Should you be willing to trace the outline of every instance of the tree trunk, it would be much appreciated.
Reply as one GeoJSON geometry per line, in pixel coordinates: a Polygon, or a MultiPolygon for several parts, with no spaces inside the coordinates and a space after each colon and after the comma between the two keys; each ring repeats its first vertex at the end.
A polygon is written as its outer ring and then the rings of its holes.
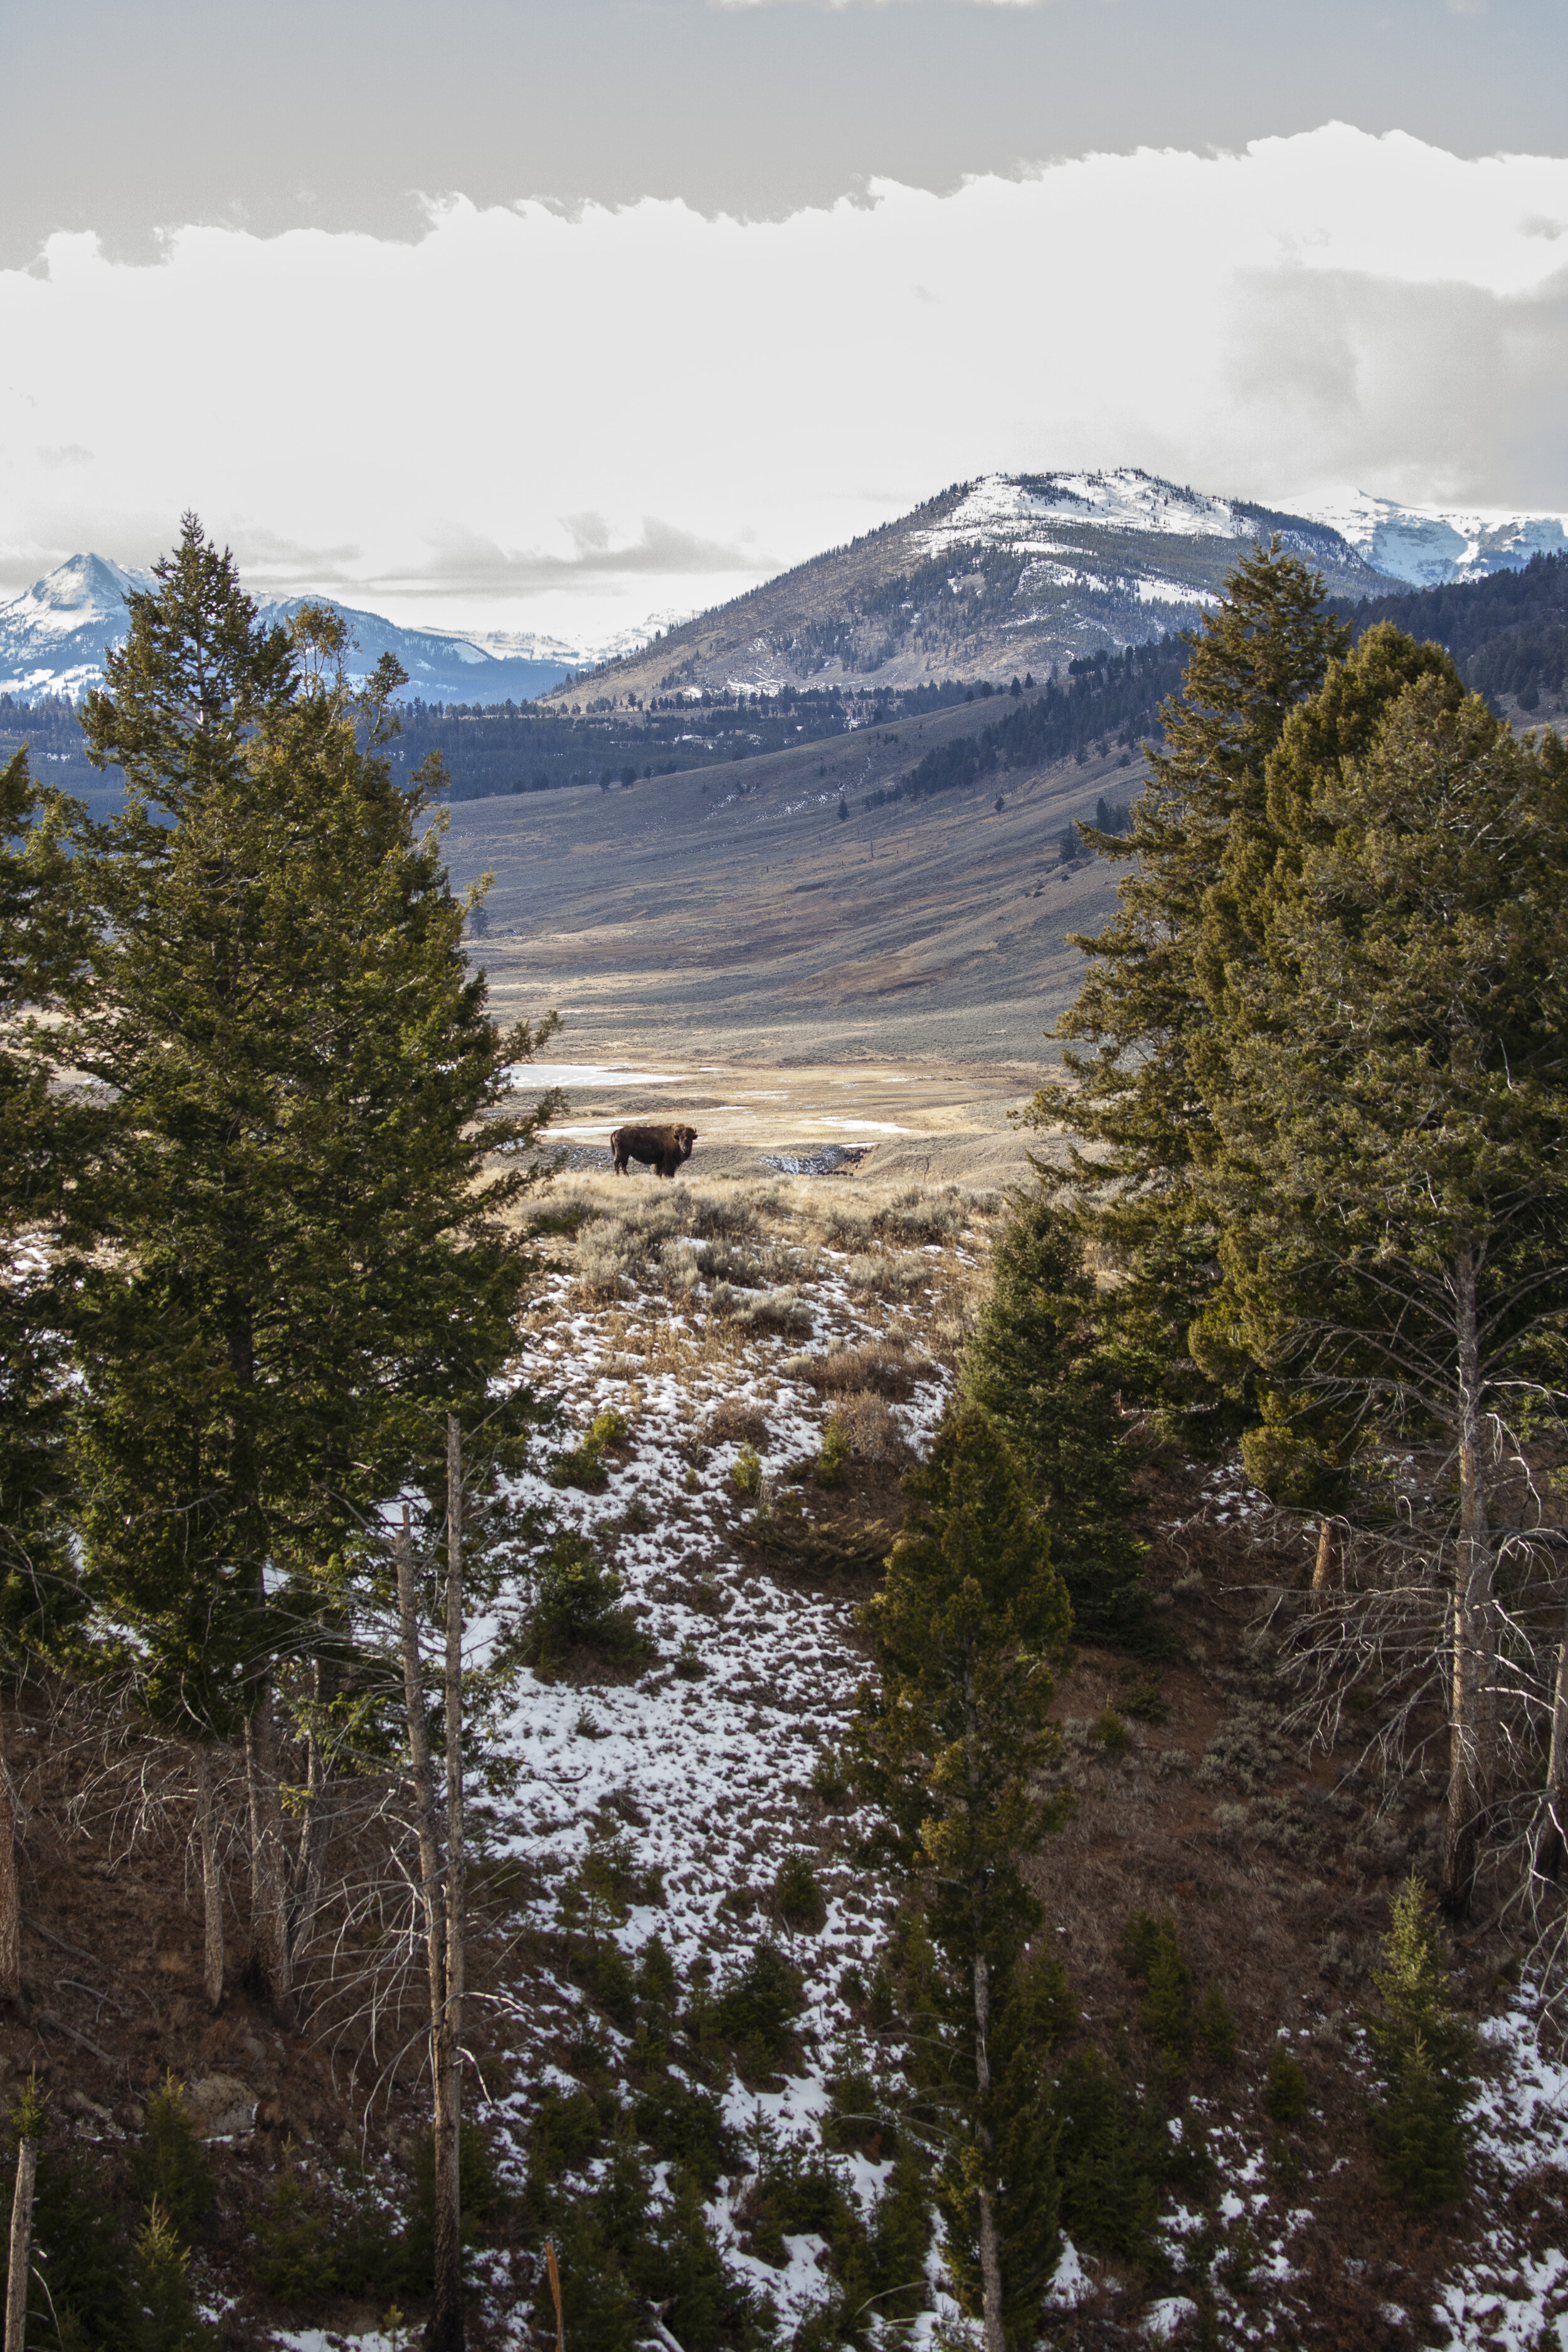
{"type": "Polygon", "coordinates": [[[35,2137],[26,2137],[18,2142],[16,2180],[10,2225],[8,2272],[4,2352],[24,2352],[31,2263],[33,2208],[38,2143],[35,2137]]]}
{"type": "Polygon", "coordinates": [[[1493,1769],[1494,1628],[1491,1603],[1491,1559],[1482,1431],[1475,1254],[1468,1245],[1457,1254],[1455,1268],[1460,1507],[1452,1617],[1452,1678],[1450,1773],[1445,1842],[1438,1891],[1441,1906],[1451,1919],[1461,1919],[1468,1914],[1474,1886],[1481,1822],[1490,1796],[1493,1769]]]}
{"type": "Polygon", "coordinates": [[[456,2121],[451,2110],[454,2082],[447,2000],[447,1940],[440,1885],[440,1860],[435,1827],[435,1783],[425,1711],[409,1521],[406,1506],[395,1549],[406,1714],[414,1788],[428,1975],[436,2196],[433,2312],[426,2340],[432,2352],[462,2352],[465,2343],[461,2299],[460,2227],[444,2229],[443,2150],[457,2144],[456,2121]]]}
{"type": "Polygon", "coordinates": [[[1326,1514],[1321,1519],[1316,1556],[1311,1580],[1311,1591],[1315,1609],[1323,1606],[1331,1589],[1335,1547],[1332,1523],[1326,1514]]]}
{"type": "Polygon", "coordinates": [[[462,1548],[463,1487],[460,1427],[455,1416],[448,1415],[447,1426],[447,1567],[446,1591],[445,1717],[447,1825],[447,1955],[443,2056],[449,2074],[442,2131],[438,2125],[436,2145],[437,2296],[430,2334],[431,2352],[460,2352],[465,2339],[461,2302],[461,2242],[460,2173],[462,2007],[465,1990],[465,1864],[462,1761],[462,1548]]]}
{"type": "Polygon", "coordinates": [[[224,1995],[226,1963],[222,1881],[219,1868],[212,1800],[210,1748],[204,1743],[199,1743],[195,1751],[197,1830],[202,1877],[204,1926],[204,1989],[209,2007],[216,2012],[221,2006],[224,1995]]]}
{"type": "Polygon", "coordinates": [[[0,2005],[19,2008],[22,2002],[19,1889],[16,1863],[16,1811],[3,1727],[0,1720],[0,2005]]]}
{"type": "MultiPolygon", "coordinates": [[[[984,2352],[1005,2352],[1000,2242],[994,2196],[988,2181],[983,2180],[978,2189],[978,2249],[982,2282],[984,2352]]],[[[990,2017],[990,1976],[988,1960],[977,1956],[973,1964],[976,2085],[983,2101],[992,2089],[988,2042],[990,2017]]],[[[991,2133],[982,2125],[979,2136],[985,2157],[991,2156],[991,2133]]]]}
{"type": "Polygon", "coordinates": [[[285,1883],[285,1844],[279,1782],[277,1727],[270,1677],[263,1683],[258,1702],[246,1720],[245,1740],[252,1846],[252,1966],[260,1988],[274,2011],[287,2022],[292,2023],[291,1981],[285,1883]]]}
{"type": "Polygon", "coordinates": [[[1565,1622],[1559,1650],[1542,1821],[1538,1834],[1534,1861],[1537,1874],[1548,1880],[1555,1880],[1562,1870],[1568,1831],[1568,1622],[1565,1622]]]}
{"type": "Polygon", "coordinates": [[[308,1738],[307,1798],[296,1876],[299,1892],[290,1934],[291,1957],[295,1969],[309,1948],[321,1900],[326,1855],[336,1802],[336,1791],[328,1769],[321,1727],[332,1694],[331,1667],[319,1658],[312,1667],[312,1715],[308,1738]]]}

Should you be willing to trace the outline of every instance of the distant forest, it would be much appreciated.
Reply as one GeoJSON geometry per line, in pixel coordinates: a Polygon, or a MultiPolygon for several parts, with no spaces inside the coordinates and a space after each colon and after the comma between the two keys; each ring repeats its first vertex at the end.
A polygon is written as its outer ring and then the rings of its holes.
{"type": "MultiPolygon", "coordinates": [[[[395,770],[409,775],[434,751],[442,757],[453,801],[577,787],[622,788],[679,771],[710,767],[837,737],[859,726],[891,725],[961,703],[1004,698],[1013,707],[975,732],[932,751],[900,782],[867,797],[872,807],[974,784],[994,773],[1085,755],[1096,740],[1131,751],[1157,730],[1159,705],[1177,688],[1186,656],[1185,638],[1171,635],[1149,644],[1083,657],[1032,692],[955,680],[913,689],[784,687],[779,694],[658,695],[645,701],[471,706],[410,701],[402,707],[402,732],[391,751],[395,770]]],[[[1468,685],[1491,698],[1511,696],[1527,714],[1546,696],[1562,697],[1568,670],[1568,556],[1536,556],[1526,568],[1468,583],[1413,591],[1338,606],[1358,634],[1383,619],[1450,651],[1468,685]]],[[[94,771],[86,761],[76,708],[68,698],[45,698],[30,705],[0,696],[0,761],[26,741],[37,772],[101,812],[119,799],[117,772],[94,771]]]]}

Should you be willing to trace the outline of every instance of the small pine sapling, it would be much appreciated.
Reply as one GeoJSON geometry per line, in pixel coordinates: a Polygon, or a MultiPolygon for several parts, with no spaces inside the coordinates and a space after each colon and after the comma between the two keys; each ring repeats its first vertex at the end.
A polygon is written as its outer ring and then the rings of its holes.
{"type": "Polygon", "coordinates": [[[1414,1872],[1393,1902],[1390,1930],[1384,1943],[1384,1966],[1372,1979],[1383,2004],[1383,2015],[1368,2025],[1384,2095],[1371,2120],[1374,2143],[1388,2182],[1405,2203],[1419,2210],[1451,2203],[1463,2187],[1470,2135],[1466,2116],[1474,2090],[1476,2035],[1454,2009],[1431,1902],[1414,1872]]]}
{"type": "Polygon", "coordinates": [[[795,1851],[784,1857],[775,1874],[773,1889],[773,1905],[777,1916],[787,1928],[815,1932],[826,1922],[826,1904],[823,1889],[807,1856],[795,1851]]]}
{"type": "Polygon", "coordinates": [[[213,2191],[211,2165],[198,2137],[183,2085],[170,2071],[148,2099],[140,2142],[131,2154],[127,2168],[133,2190],[143,2206],[158,2205],[168,2225],[186,2240],[210,2208],[213,2191]]]}
{"type": "Polygon", "coordinates": [[[763,1465],[755,1447],[748,1442],[742,1445],[731,1472],[731,1482],[738,1492],[746,1497],[755,1497],[761,1495],[763,1484],[763,1465]]]}
{"type": "Polygon", "coordinates": [[[822,1444],[815,1462],[813,1474],[818,1486],[828,1490],[841,1485],[852,1456],[851,1444],[840,1417],[835,1414],[829,1416],[825,1425],[822,1444]]]}
{"type": "Polygon", "coordinates": [[[1283,2127],[1299,2124],[1306,2118],[1310,2108],[1307,2076],[1303,2069],[1282,2046],[1277,2043],[1270,2054],[1263,2095],[1263,2109],[1271,2121],[1283,2127]]]}
{"type": "Polygon", "coordinates": [[[286,2303],[306,2302],[331,2290],[338,2283],[330,2219],[320,2209],[299,2162],[292,2139],[285,2140],[272,2192],[270,2214],[257,2231],[262,2251],[252,2266],[258,2285],[286,2303]]]}

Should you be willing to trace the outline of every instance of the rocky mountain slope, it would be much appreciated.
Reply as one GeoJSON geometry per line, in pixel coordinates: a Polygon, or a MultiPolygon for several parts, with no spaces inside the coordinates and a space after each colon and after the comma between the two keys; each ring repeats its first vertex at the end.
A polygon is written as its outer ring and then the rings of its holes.
{"type": "Polygon", "coordinates": [[[1415,509],[1363,495],[1310,517],[1210,495],[1126,467],[1099,473],[994,474],[951,488],[896,522],[800,567],[563,688],[563,698],[752,690],[875,678],[879,687],[917,685],[945,676],[997,680],[1150,638],[1193,623],[1249,542],[1274,534],[1321,571],[1331,594],[1350,604],[1400,585],[1422,588],[1481,579],[1568,548],[1563,516],[1415,509]]]}

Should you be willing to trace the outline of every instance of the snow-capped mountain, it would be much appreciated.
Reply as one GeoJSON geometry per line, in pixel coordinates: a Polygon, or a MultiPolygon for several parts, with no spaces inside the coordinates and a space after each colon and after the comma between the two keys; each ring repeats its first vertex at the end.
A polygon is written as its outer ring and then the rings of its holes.
{"type": "Polygon", "coordinates": [[[1568,551],[1568,516],[1491,509],[1456,509],[1409,506],[1360,492],[1342,504],[1320,510],[1317,519],[1334,529],[1375,569],[1400,582],[1422,588],[1480,577],[1501,571],[1522,569],[1535,553],[1558,554],[1568,551]]]}
{"type": "Polygon", "coordinates": [[[125,634],[124,599],[132,591],[153,585],[151,573],[131,570],[94,553],[74,555],[0,609],[0,690],[23,700],[51,694],[79,695],[99,680],[103,646],[120,641],[125,634]]]}
{"type": "MultiPolygon", "coordinates": [[[[151,573],[129,569],[96,553],[74,555],[0,609],[0,692],[28,702],[50,694],[78,698],[100,678],[103,650],[123,641],[128,625],[124,598],[132,591],[154,585],[151,573]]],[[[354,647],[351,673],[363,677],[385,651],[394,654],[409,677],[405,694],[429,701],[491,704],[531,699],[555,685],[582,656],[569,646],[497,648],[451,632],[409,629],[333,600],[294,597],[261,605],[262,618],[283,623],[305,601],[331,602],[348,625],[354,647]]]]}

